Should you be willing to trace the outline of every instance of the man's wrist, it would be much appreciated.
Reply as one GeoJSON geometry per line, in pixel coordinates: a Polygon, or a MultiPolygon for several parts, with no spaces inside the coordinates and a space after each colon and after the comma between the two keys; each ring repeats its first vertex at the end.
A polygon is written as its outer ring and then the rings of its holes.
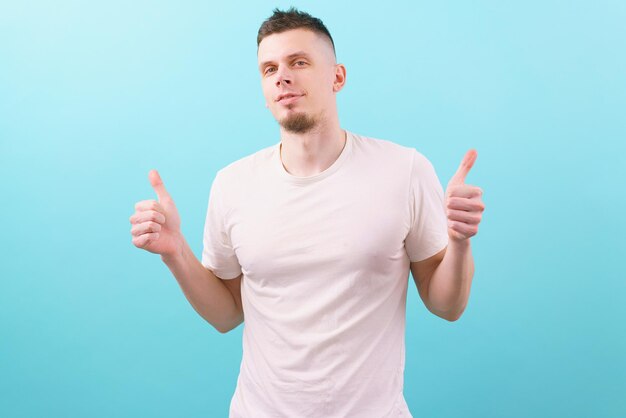
{"type": "Polygon", "coordinates": [[[174,250],[174,251],[162,254],[161,253],[161,258],[163,262],[169,266],[175,264],[179,263],[184,260],[185,256],[185,252],[188,246],[183,236],[181,234],[178,239],[175,240],[176,244],[174,250]]]}
{"type": "Polygon", "coordinates": [[[453,249],[455,251],[468,251],[471,247],[470,238],[462,239],[454,238],[449,236],[449,240],[448,247],[449,249],[453,249]]]}

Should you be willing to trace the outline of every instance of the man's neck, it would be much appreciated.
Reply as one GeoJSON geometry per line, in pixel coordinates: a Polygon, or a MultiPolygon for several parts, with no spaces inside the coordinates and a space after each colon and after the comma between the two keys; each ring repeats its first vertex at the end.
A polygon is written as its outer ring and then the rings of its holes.
{"type": "Polygon", "coordinates": [[[346,137],[346,132],[342,130],[337,122],[331,126],[321,126],[321,124],[304,134],[296,134],[285,131],[281,129],[281,161],[286,171],[295,176],[300,177],[308,177],[321,173],[332,165],[337,159],[341,153],[345,145],[346,137]]]}

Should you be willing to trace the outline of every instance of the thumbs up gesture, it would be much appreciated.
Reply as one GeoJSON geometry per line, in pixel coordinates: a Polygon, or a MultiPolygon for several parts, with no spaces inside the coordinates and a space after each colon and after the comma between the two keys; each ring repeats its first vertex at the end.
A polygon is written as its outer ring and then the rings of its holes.
{"type": "Polygon", "coordinates": [[[448,183],[446,191],[446,213],[448,221],[448,235],[451,240],[462,241],[468,239],[473,236],[478,232],[478,226],[481,220],[485,206],[482,200],[482,190],[478,187],[465,184],[465,179],[473,165],[477,157],[477,152],[474,150],[470,150],[466,154],[457,171],[448,183]]]}
{"type": "Polygon", "coordinates": [[[157,171],[152,169],[149,174],[149,180],[159,200],[146,200],[138,202],[135,206],[135,213],[130,217],[132,242],[135,246],[160,255],[173,255],[182,250],[183,238],[180,229],[180,218],[174,202],[165,187],[157,171]]]}

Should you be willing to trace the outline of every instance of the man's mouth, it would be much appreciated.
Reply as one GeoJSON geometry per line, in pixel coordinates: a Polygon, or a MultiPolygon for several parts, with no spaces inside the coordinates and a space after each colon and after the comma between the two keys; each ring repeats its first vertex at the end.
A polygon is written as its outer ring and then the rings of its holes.
{"type": "Polygon", "coordinates": [[[303,94],[287,93],[286,94],[282,94],[277,97],[276,101],[281,104],[288,104],[292,103],[296,101],[301,97],[303,96],[303,94]]]}

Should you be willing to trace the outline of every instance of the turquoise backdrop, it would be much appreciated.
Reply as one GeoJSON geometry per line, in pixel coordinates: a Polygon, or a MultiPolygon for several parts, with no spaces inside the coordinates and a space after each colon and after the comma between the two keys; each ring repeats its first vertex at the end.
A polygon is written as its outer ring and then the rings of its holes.
{"type": "Polygon", "coordinates": [[[432,161],[444,187],[468,149],[476,148],[479,157],[467,181],[483,188],[487,210],[473,246],[477,266],[469,306],[460,320],[450,323],[427,312],[410,280],[407,314],[405,397],[414,417],[626,417],[626,230],[624,222],[626,163],[626,3],[622,1],[309,1],[279,2],[147,1],[3,1],[0,5],[0,417],[226,417],[239,368],[242,327],[221,335],[194,312],[160,258],[132,247],[128,220],[136,201],[155,197],[146,178],[150,168],[158,168],[179,208],[186,237],[199,256],[209,187],[218,168],[279,140],[277,125],[265,107],[256,66],[256,31],[275,6],[295,5],[323,19],[336,40],[338,59],[347,66],[347,85],[338,98],[343,128],[415,147],[432,161]]]}

